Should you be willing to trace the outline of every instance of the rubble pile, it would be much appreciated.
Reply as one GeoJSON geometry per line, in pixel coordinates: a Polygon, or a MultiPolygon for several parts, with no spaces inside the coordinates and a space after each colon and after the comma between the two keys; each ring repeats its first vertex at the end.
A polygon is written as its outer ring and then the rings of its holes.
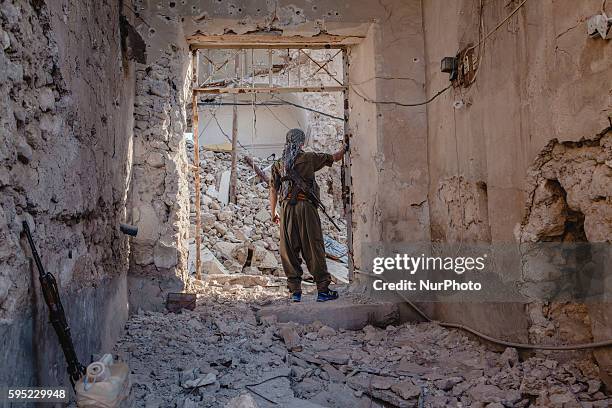
{"type": "Polygon", "coordinates": [[[200,282],[197,309],[179,314],[140,312],[131,318],[115,351],[128,361],[132,370],[133,391],[137,407],[155,408],[168,407],[330,407],[334,408],[383,407],[609,407],[612,401],[604,392],[596,366],[589,360],[573,360],[563,363],[551,359],[531,357],[522,362],[516,349],[508,348],[502,353],[491,352],[459,331],[442,328],[434,323],[406,324],[381,328],[367,326],[357,331],[335,329],[317,322],[310,324],[278,323],[275,316],[257,317],[257,311],[267,304],[284,302],[273,278],[252,276],[248,281],[230,274],[230,280],[200,282]]]}
{"type": "MultiPolygon", "coordinates": [[[[279,227],[271,221],[267,184],[259,179],[249,165],[242,160],[237,161],[237,179],[236,183],[237,203],[224,203],[223,195],[226,190],[231,164],[231,153],[207,151],[201,147],[200,152],[202,247],[203,273],[236,273],[245,271],[255,274],[281,274],[279,247],[279,227]],[[248,258],[249,268],[243,268],[248,258]]],[[[189,182],[191,207],[190,254],[190,272],[195,271],[195,246],[193,238],[195,234],[195,196],[193,174],[189,182]]],[[[346,242],[343,219],[336,217],[335,221],[343,230],[342,234],[338,232],[321,213],[321,218],[324,234],[340,242],[346,242]]],[[[254,158],[254,162],[263,170],[273,162],[254,158]]],[[[187,152],[189,160],[193,162],[193,143],[187,141],[187,152]]]]}

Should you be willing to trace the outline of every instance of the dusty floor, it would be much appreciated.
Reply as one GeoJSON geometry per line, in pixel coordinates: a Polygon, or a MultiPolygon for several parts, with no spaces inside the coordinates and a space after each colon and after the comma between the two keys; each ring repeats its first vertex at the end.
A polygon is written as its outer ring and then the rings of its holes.
{"type": "MultiPolygon", "coordinates": [[[[368,326],[358,331],[335,330],[316,322],[310,325],[280,324],[273,317],[257,318],[257,311],[270,305],[298,308],[304,305],[289,304],[285,299],[282,279],[268,277],[267,287],[209,283],[198,283],[198,303],[196,309],[178,314],[139,312],[128,321],[125,334],[116,345],[116,352],[128,360],[132,370],[133,392],[137,407],[352,407],[540,407],[609,407],[612,401],[603,391],[596,366],[588,360],[566,362],[537,358],[520,361],[516,350],[508,349],[502,354],[492,352],[458,331],[444,329],[432,323],[389,326],[384,329],[368,326]],[[296,333],[295,343],[288,341],[296,333]]],[[[306,294],[306,302],[312,302],[314,293],[306,294]]],[[[334,312],[334,302],[329,302],[330,313],[334,312]]]]}

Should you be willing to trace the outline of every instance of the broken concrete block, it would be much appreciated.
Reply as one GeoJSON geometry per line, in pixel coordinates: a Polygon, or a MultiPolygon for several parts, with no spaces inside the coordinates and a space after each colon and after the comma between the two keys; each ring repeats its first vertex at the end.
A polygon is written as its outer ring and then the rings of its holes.
{"type": "Polygon", "coordinates": [[[250,394],[246,393],[234,398],[228,402],[225,408],[259,408],[256,402],[250,394]]]}
{"type": "Polygon", "coordinates": [[[350,359],[348,353],[343,352],[336,350],[332,351],[328,351],[319,353],[317,357],[330,363],[340,365],[344,365],[348,363],[350,359]]]}
{"type": "Polygon", "coordinates": [[[317,333],[319,337],[324,338],[333,336],[338,332],[332,328],[328,326],[322,326],[318,331],[318,333],[317,333]]]}
{"type": "Polygon", "coordinates": [[[327,266],[328,268],[328,272],[335,278],[337,282],[342,283],[349,283],[348,274],[348,270],[347,265],[330,259],[326,259],[327,266]]]}
{"type": "Polygon", "coordinates": [[[224,221],[226,222],[231,220],[233,216],[233,211],[229,210],[222,210],[224,211],[220,211],[217,215],[217,219],[220,221],[224,221]]]}
{"type": "Polygon", "coordinates": [[[404,399],[408,400],[409,399],[416,398],[420,395],[421,391],[420,386],[416,385],[410,380],[406,380],[392,385],[390,389],[404,399]]]}
{"type": "Polygon", "coordinates": [[[213,226],[214,229],[222,236],[226,235],[228,231],[226,226],[222,223],[218,222],[215,222],[213,226]]]}
{"type": "Polygon", "coordinates": [[[214,185],[209,185],[206,190],[205,194],[209,196],[209,197],[216,198],[218,197],[218,193],[214,185]]]}
{"type": "Polygon", "coordinates": [[[294,305],[290,308],[275,306],[270,306],[262,308],[258,313],[259,317],[270,315],[276,315],[279,322],[293,322],[306,325],[314,322],[319,321],[326,325],[336,329],[359,330],[369,324],[373,324],[384,327],[395,322],[399,319],[399,310],[397,305],[389,302],[384,302],[365,304],[358,304],[342,299],[333,302],[315,303],[302,303],[294,305]]]}
{"type": "Polygon", "coordinates": [[[271,219],[270,212],[266,209],[261,209],[260,212],[259,210],[255,216],[255,219],[261,222],[265,222],[271,219]]]}
{"type": "Polygon", "coordinates": [[[279,267],[279,264],[275,256],[269,251],[259,246],[255,246],[255,251],[254,249],[251,265],[259,268],[266,269],[274,269],[279,267]]]}
{"type": "Polygon", "coordinates": [[[265,286],[269,285],[269,279],[265,276],[259,276],[239,274],[233,274],[229,275],[210,275],[202,276],[203,280],[221,285],[229,284],[230,285],[240,285],[246,287],[261,286],[265,286]]]}
{"type": "Polygon", "coordinates": [[[290,325],[283,325],[280,330],[280,334],[286,346],[289,351],[302,351],[303,348],[301,344],[301,340],[299,335],[295,329],[290,325]]]}
{"type": "MultiPolygon", "coordinates": [[[[201,249],[201,273],[205,274],[218,275],[216,274],[228,275],[229,272],[214,255],[210,250],[202,246],[201,249]]],[[[195,243],[191,243],[189,247],[188,265],[189,271],[191,274],[195,273],[195,263],[196,259],[195,254],[196,250],[195,247],[195,243]]]]}
{"type": "Polygon", "coordinates": [[[218,198],[224,206],[229,203],[229,197],[230,179],[231,173],[228,169],[222,173],[221,178],[219,190],[217,199],[218,198]]]}
{"type": "Polygon", "coordinates": [[[467,392],[471,399],[475,402],[481,402],[486,403],[499,402],[505,400],[505,392],[498,387],[494,385],[490,384],[479,384],[475,386],[468,389],[467,392]]]}
{"type": "Polygon", "coordinates": [[[215,244],[214,249],[218,251],[226,259],[233,260],[237,258],[235,258],[236,250],[241,244],[237,243],[233,243],[224,241],[220,241],[215,244]]]}
{"type": "Polygon", "coordinates": [[[189,379],[185,381],[181,384],[182,387],[187,389],[205,386],[216,383],[216,375],[213,373],[207,373],[207,374],[199,376],[193,379],[189,379]]]}
{"type": "Polygon", "coordinates": [[[10,38],[7,32],[1,29],[0,30],[0,46],[2,49],[3,50],[7,50],[10,46],[10,38]]]}
{"type": "Polygon", "coordinates": [[[396,382],[395,378],[383,376],[373,375],[371,378],[371,386],[376,389],[386,390],[391,388],[396,382]]]}
{"type": "Polygon", "coordinates": [[[43,87],[39,91],[38,101],[40,109],[44,112],[55,109],[55,99],[54,94],[52,89],[48,87],[43,87]]]}
{"type": "Polygon", "coordinates": [[[330,381],[339,383],[343,383],[347,380],[346,379],[345,375],[330,364],[323,364],[321,367],[322,370],[328,374],[330,381]]]}
{"type": "Polygon", "coordinates": [[[499,357],[499,361],[502,365],[512,367],[516,366],[519,362],[519,356],[518,352],[515,348],[509,347],[505,349],[505,350],[499,357]]]}
{"type": "Polygon", "coordinates": [[[160,240],[156,244],[154,248],[153,254],[153,258],[155,266],[159,268],[164,268],[168,269],[174,267],[178,262],[178,250],[174,242],[168,244],[160,240]]]}

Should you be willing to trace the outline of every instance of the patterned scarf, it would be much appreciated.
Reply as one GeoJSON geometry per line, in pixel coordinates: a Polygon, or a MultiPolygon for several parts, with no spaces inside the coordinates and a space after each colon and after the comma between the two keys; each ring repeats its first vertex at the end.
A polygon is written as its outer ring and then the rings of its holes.
{"type": "Polygon", "coordinates": [[[295,162],[297,155],[302,152],[302,148],[305,142],[305,135],[303,131],[299,129],[295,128],[288,131],[286,135],[286,140],[282,156],[282,162],[284,166],[285,174],[288,174],[295,162]]]}

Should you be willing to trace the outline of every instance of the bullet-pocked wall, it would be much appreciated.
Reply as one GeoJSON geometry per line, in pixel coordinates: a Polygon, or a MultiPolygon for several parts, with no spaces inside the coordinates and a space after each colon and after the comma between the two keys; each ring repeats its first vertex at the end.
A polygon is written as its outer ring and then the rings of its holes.
{"type": "MultiPolygon", "coordinates": [[[[428,170],[430,177],[429,198],[432,240],[444,242],[480,242],[497,244],[557,240],[565,240],[570,223],[580,224],[572,239],[609,243],[612,239],[612,154],[610,129],[612,78],[612,41],[588,37],[585,19],[601,11],[601,1],[486,1],[463,1],[423,0],[423,12],[427,66],[427,94],[431,95],[449,84],[449,74],[440,72],[440,59],[481,41],[480,46],[474,49],[474,59],[479,62],[474,81],[469,87],[455,87],[428,105],[428,170]],[[485,36],[521,4],[521,8],[485,40],[485,36]]],[[[498,337],[535,343],[573,344],[612,338],[611,305],[559,305],[471,304],[460,308],[438,305],[435,310],[435,318],[461,322],[498,337]]],[[[612,366],[609,351],[601,350],[596,352],[605,376],[612,366]]],[[[525,276],[526,281],[538,281],[539,276],[525,276]]]]}
{"type": "Polygon", "coordinates": [[[55,275],[78,356],[86,364],[93,353],[110,351],[127,318],[127,300],[128,238],[119,233],[118,224],[126,221],[126,202],[131,171],[134,79],[132,66],[122,49],[119,3],[86,1],[29,2],[8,0],[0,3],[0,342],[0,384],[22,387],[35,384],[48,386],[69,384],[63,354],[56,336],[48,320],[48,311],[38,284],[38,272],[30,260],[31,253],[22,231],[22,220],[28,221],[45,269],[55,275]]]}
{"type": "Polygon", "coordinates": [[[425,66],[420,1],[362,2],[359,7],[335,1],[248,1],[237,2],[208,0],[194,2],[178,1],[174,2],[136,1],[133,6],[137,17],[137,28],[147,44],[147,64],[140,66],[137,82],[134,169],[134,181],[132,191],[133,219],[142,229],[132,248],[130,296],[132,307],[160,308],[168,291],[180,289],[186,279],[186,265],[189,204],[186,184],[188,167],[185,158],[183,136],[188,95],[189,52],[185,37],[197,34],[207,35],[265,33],[310,37],[321,33],[359,37],[363,42],[349,50],[352,115],[350,121],[353,191],[353,221],[355,266],[360,267],[361,242],[382,240],[420,241],[429,239],[427,196],[427,155],[425,107],[407,108],[396,105],[377,105],[378,99],[408,103],[425,99],[425,66]]]}

